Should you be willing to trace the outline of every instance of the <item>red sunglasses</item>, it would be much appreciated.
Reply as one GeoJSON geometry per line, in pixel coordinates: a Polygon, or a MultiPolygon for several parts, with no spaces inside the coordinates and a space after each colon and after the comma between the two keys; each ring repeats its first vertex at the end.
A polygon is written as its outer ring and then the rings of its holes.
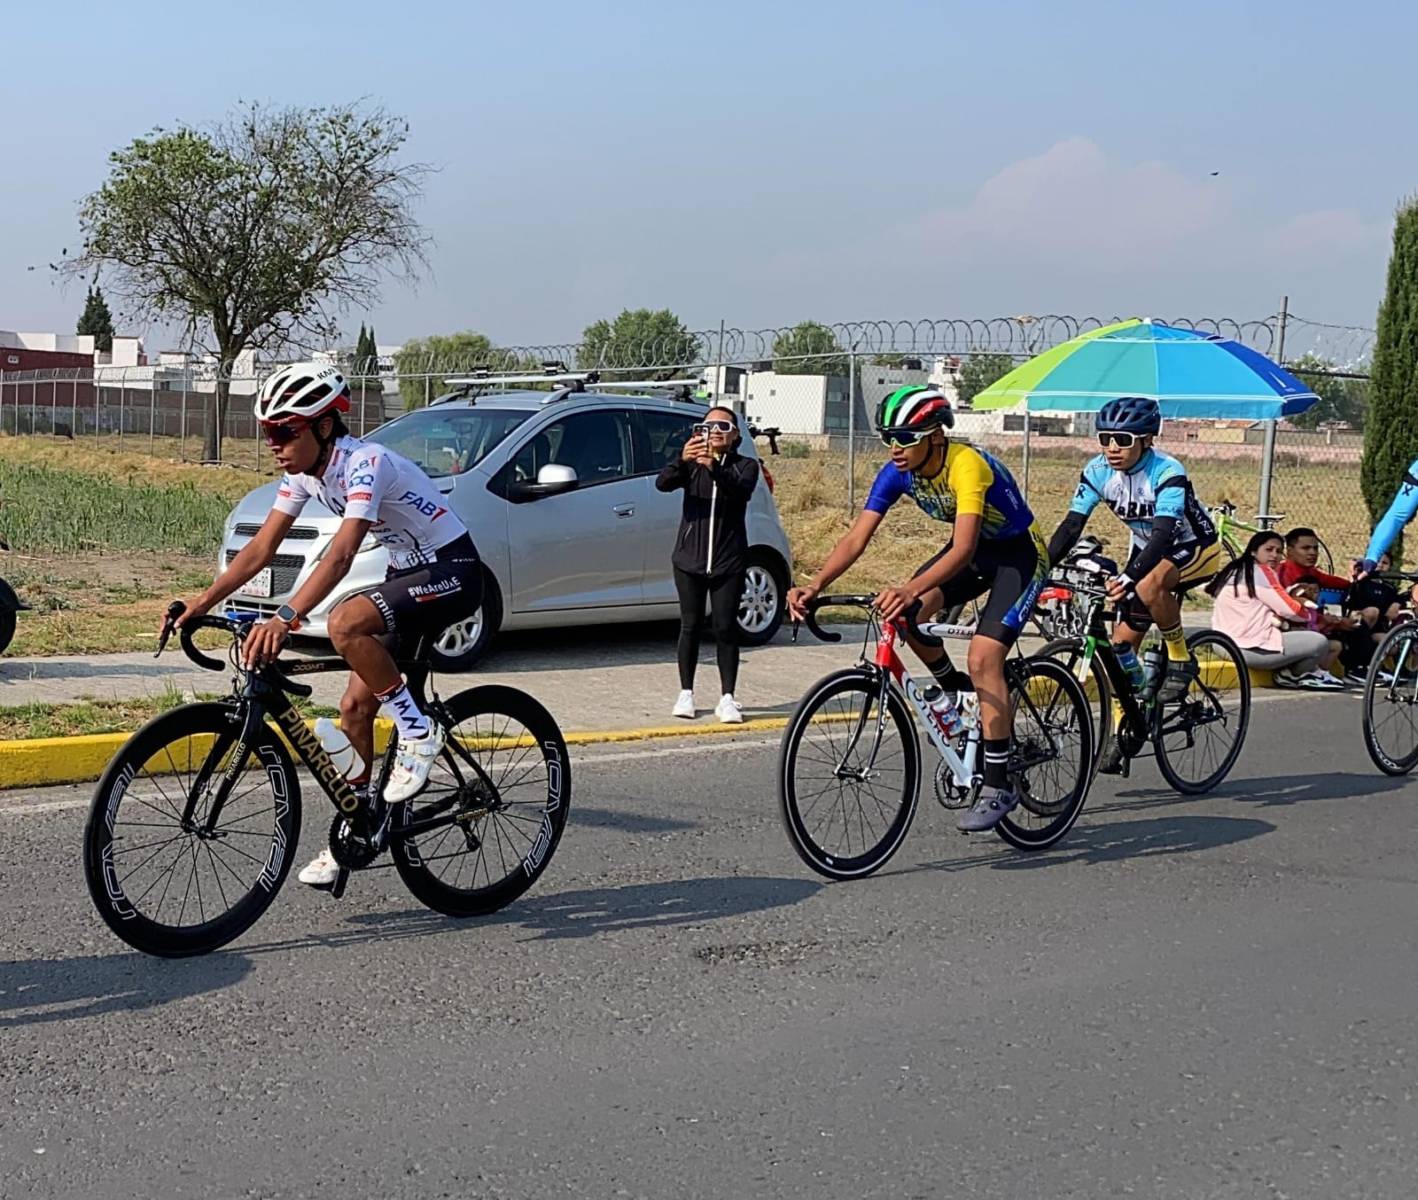
{"type": "Polygon", "coordinates": [[[291,420],[282,422],[262,423],[260,427],[264,441],[269,447],[273,448],[288,444],[296,439],[308,427],[308,423],[300,420],[291,420]]]}

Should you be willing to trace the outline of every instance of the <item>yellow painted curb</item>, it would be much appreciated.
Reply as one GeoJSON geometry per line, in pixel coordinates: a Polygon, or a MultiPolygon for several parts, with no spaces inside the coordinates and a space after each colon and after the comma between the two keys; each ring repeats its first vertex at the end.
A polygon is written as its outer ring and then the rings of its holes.
{"type": "MultiPolygon", "coordinates": [[[[109,733],[68,737],[19,740],[0,740],[0,790],[97,780],[121,747],[130,739],[132,733],[109,733]]],[[[606,731],[578,731],[565,734],[567,745],[582,746],[656,739],[714,735],[780,729],[787,725],[787,717],[752,718],[737,725],[682,725],[606,731]]],[[[376,746],[381,753],[392,731],[392,723],[381,719],[376,725],[376,746]]]]}

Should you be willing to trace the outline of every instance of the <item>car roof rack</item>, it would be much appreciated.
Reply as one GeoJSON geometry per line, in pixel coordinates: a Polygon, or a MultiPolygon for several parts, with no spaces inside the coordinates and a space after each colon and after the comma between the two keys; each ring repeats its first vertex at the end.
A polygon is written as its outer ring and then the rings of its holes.
{"type": "Polygon", "coordinates": [[[602,380],[599,370],[571,371],[559,362],[544,362],[540,371],[493,373],[489,371],[477,371],[447,379],[446,383],[457,390],[442,399],[465,398],[475,404],[477,394],[489,388],[552,383],[560,386],[549,392],[543,403],[550,403],[583,393],[591,387],[601,391],[618,390],[669,392],[671,399],[693,400],[692,389],[702,387],[706,381],[701,377],[664,380],[602,380]]]}

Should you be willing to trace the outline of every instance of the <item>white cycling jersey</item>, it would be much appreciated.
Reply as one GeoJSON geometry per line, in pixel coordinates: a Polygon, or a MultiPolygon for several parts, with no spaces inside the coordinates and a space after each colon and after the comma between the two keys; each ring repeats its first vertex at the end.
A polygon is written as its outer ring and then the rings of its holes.
{"type": "Polygon", "coordinates": [[[338,516],[374,522],[369,533],[389,551],[392,568],[404,570],[435,561],[436,551],[468,533],[464,523],[448,508],[446,499],[419,466],[383,446],[346,436],[337,439],[323,477],[301,474],[283,476],[273,509],[294,516],[299,515],[312,495],[338,516]]]}

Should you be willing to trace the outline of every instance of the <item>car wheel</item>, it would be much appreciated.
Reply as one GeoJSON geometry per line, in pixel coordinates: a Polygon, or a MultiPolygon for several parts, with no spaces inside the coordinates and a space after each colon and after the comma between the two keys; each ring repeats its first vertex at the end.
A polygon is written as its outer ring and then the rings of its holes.
{"type": "Polygon", "coordinates": [[[738,621],[741,643],[748,646],[764,645],[771,640],[782,623],[785,609],[787,587],[785,571],[771,555],[760,553],[751,553],[738,614],[738,621]]]}
{"type": "Polygon", "coordinates": [[[500,600],[496,585],[489,574],[484,575],[484,602],[472,616],[447,628],[435,643],[430,657],[435,670],[446,673],[457,673],[469,670],[485,656],[499,628],[501,619],[500,600]]]}

